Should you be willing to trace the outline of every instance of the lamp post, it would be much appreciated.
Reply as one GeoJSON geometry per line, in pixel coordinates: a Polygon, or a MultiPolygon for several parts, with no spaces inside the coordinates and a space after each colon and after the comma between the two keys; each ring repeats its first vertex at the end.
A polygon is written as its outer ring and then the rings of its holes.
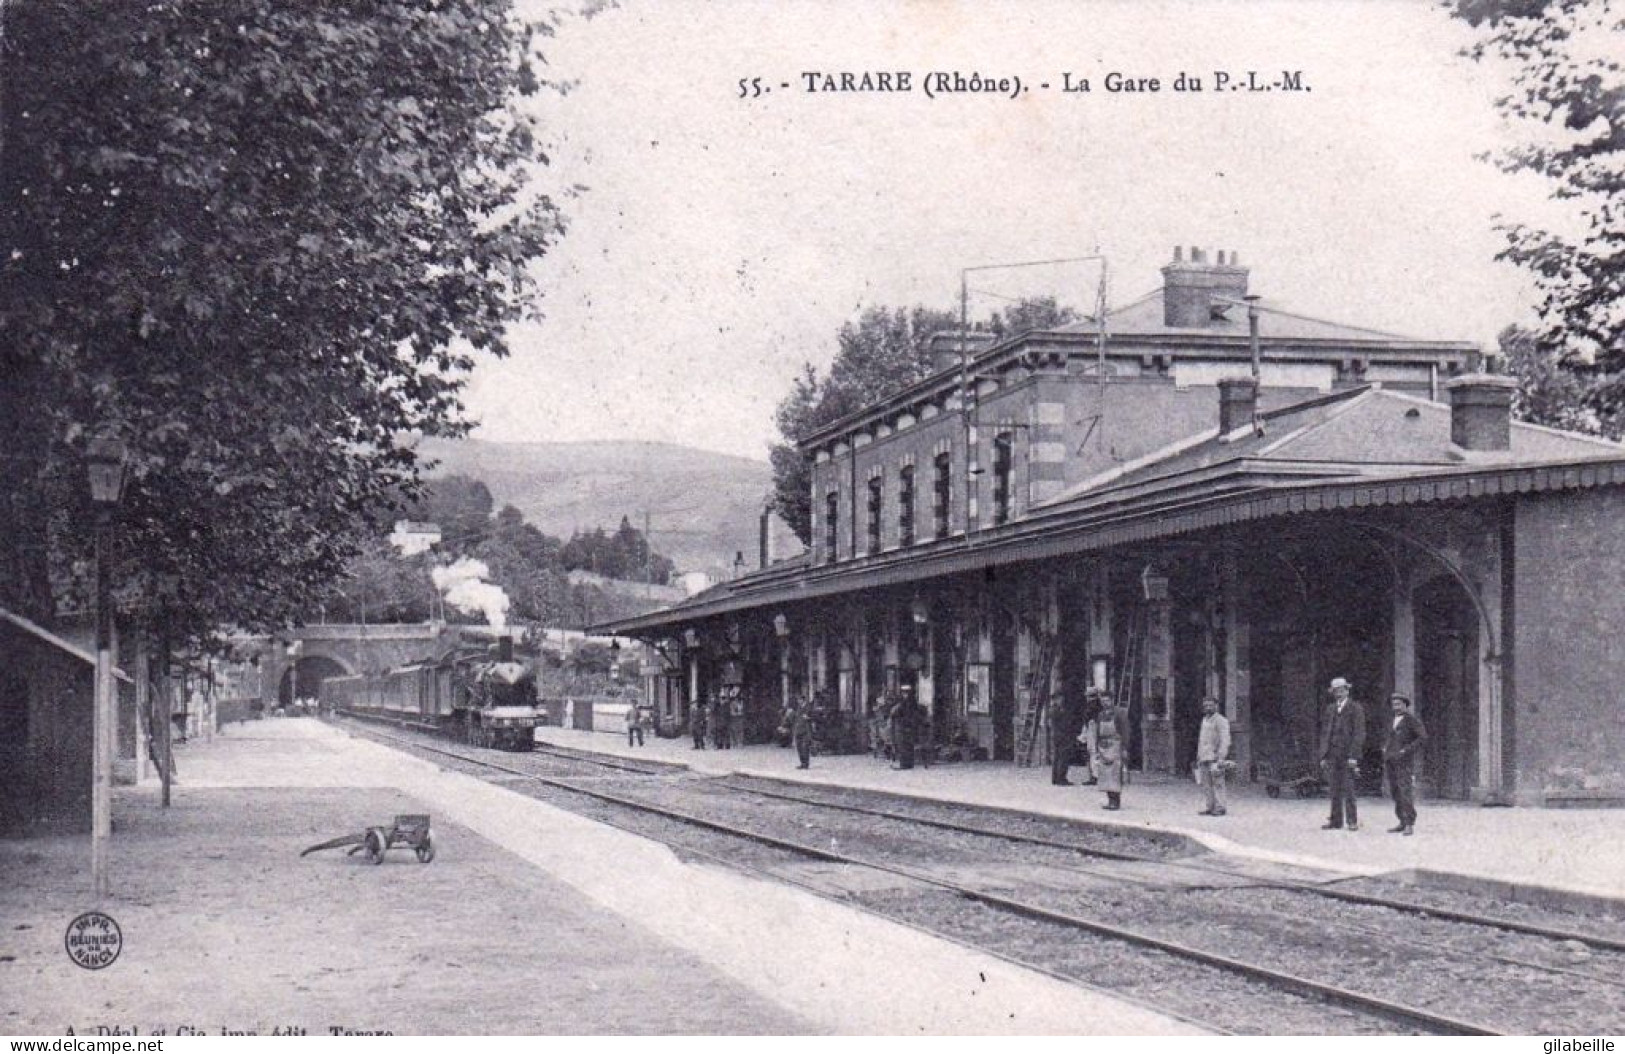
{"type": "Polygon", "coordinates": [[[169,625],[173,607],[178,601],[181,577],[176,574],[164,574],[159,577],[159,590],[162,601],[159,641],[159,699],[156,709],[158,725],[162,807],[170,808],[174,766],[172,706],[173,686],[171,676],[171,637],[169,625]]]}
{"type": "Polygon", "coordinates": [[[288,644],[286,652],[290,665],[289,671],[290,685],[289,711],[298,713],[299,696],[298,691],[298,664],[302,651],[302,640],[294,640],[288,644]]]}
{"type": "Polygon", "coordinates": [[[121,500],[128,452],[124,443],[116,439],[100,438],[91,440],[87,452],[87,470],[92,500],[96,508],[95,579],[96,585],[96,661],[93,706],[92,871],[94,898],[99,907],[108,895],[108,845],[111,828],[111,792],[115,720],[114,643],[109,579],[113,512],[121,500]]]}

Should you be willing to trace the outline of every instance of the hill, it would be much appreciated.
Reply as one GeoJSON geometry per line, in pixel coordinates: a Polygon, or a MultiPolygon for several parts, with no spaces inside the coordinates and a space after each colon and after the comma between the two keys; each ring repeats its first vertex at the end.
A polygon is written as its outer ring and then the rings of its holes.
{"type": "MultiPolygon", "coordinates": [[[[573,531],[601,526],[612,532],[624,515],[641,531],[646,512],[653,549],[674,559],[680,571],[705,570],[717,574],[731,567],[735,553],[743,551],[748,567],[756,567],[758,519],[770,486],[771,468],[766,462],[663,443],[611,441],[556,443],[529,443],[428,439],[418,449],[435,464],[430,476],[464,474],[486,483],[498,506],[511,503],[544,532],[566,540],[573,531]]],[[[781,556],[800,549],[793,535],[780,525],[775,537],[776,552],[781,556]]]]}

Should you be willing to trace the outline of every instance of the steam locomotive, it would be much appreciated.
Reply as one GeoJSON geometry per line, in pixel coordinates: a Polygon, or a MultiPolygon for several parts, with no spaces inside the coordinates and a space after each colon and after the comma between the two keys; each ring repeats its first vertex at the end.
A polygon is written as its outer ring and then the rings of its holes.
{"type": "Polygon", "coordinates": [[[512,638],[503,636],[494,643],[461,641],[438,659],[407,664],[376,675],[329,677],[321,683],[320,696],[324,709],[429,729],[476,746],[522,751],[533,750],[537,713],[534,665],[514,659],[512,638]]]}

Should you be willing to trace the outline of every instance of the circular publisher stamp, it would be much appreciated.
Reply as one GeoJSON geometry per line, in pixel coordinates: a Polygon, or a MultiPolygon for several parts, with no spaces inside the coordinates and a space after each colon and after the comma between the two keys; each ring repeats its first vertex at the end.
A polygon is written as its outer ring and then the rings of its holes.
{"type": "Polygon", "coordinates": [[[81,914],[70,923],[64,937],[65,948],[69,957],[76,965],[89,970],[99,970],[112,964],[118,957],[122,949],[122,933],[114,918],[102,912],[92,911],[81,914]]]}

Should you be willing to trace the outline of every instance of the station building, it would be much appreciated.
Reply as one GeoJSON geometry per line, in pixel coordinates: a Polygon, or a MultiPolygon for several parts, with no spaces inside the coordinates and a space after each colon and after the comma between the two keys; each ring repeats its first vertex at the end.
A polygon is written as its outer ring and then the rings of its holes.
{"type": "Polygon", "coordinates": [[[1482,372],[1472,343],[1419,340],[1303,317],[1249,296],[1247,270],[1232,253],[1175,252],[1157,292],[1090,321],[993,340],[982,334],[948,334],[935,341],[939,367],[930,377],[811,435],[813,527],[810,549],[656,612],[603,627],[651,643],[650,695],[673,725],[697,697],[744,709],[747,741],[769,739],[792,699],[813,697],[831,748],[863,750],[876,701],[908,681],[929,711],[938,755],[1037,763],[1047,750],[1046,712],[1059,695],[1098,686],[1131,709],[1131,765],[1146,772],[1185,773],[1193,760],[1201,697],[1214,694],[1231,721],[1241,772],[1257,779],[1315,763],[1328,680],[1345,676],[1371,714],[1366,778],[1380,777],[1381,714],[1391,691],[1413,696],[1431,734],[1421,772],[1424,794],[1497,804],[1625,804],[1625,729],[1618,685],[1625,681],[1625,446],[1511,420],[1512,380],[1482,372]]]}

